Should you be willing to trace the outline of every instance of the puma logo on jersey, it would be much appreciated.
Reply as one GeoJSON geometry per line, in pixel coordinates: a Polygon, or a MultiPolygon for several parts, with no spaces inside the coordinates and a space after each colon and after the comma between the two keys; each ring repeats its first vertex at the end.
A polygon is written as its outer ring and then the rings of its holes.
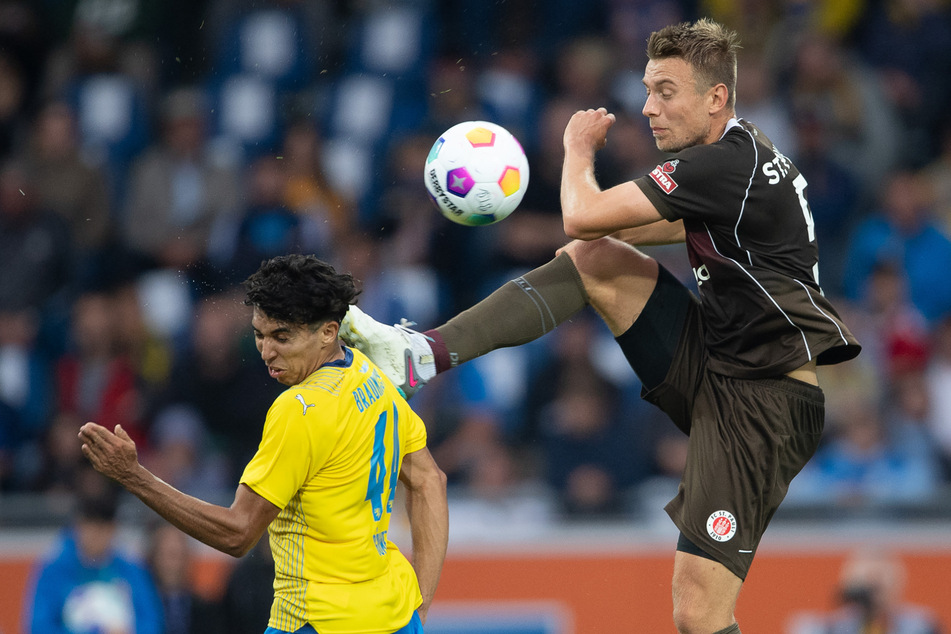
{"type": "Polygon", "coordinates": [[[308,408],[312,407],[316,404],[310,404],[306,403],[304,398],[302,394],[298,393],[295,398],[301,403],[303,407],[303,411],[302,415],[306,415],[308,408]]]}

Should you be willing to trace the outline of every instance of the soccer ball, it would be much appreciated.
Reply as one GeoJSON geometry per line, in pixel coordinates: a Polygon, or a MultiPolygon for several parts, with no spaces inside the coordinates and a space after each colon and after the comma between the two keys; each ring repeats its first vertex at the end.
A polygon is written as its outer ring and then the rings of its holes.
{"type": "Polygon", "coordinates": [[[425,185],[438,209],[450,220],[466,226],[480,226],[495,223],[509,216],[522,200],[529,182],[529,165],[522,147],[512,134],[499,125],[484,121],[468,121],[452,126],[435,142],[427,157],[424,172],[425,185]]]}

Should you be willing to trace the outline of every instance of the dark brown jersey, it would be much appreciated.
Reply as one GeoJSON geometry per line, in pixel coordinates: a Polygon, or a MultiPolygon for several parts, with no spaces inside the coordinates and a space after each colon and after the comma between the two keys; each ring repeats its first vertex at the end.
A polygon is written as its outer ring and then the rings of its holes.
{"type": "Polygon", "coordinates": [[[814,359],[820,364],[838,363],[855,357],[861,348],[821,290],[818,280],[818,252],[811,212],[807,202],[807,182],[795,167],[752,123],[733,119],[718,142],[688,148],[670,158],[647,175],[634,180],[664,218],[670,221],[684,220],[688,255],[698,285],[705,325],[705,340],[710,357],[709,368],[718,373],[741,378],[757,378],[784,374],[814,359]]]}

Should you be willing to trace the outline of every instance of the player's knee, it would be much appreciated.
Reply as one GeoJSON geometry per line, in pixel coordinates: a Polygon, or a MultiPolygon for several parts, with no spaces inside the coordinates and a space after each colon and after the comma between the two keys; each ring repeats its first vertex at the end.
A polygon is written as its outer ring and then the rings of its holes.
{"type": "Polygon", "coordinates": [[[557,254],[566,254],[571,258],[582,277],[587,282],[614,280],[619,278],[644,277],[653,283],[657,275],[657,264],[655,260],[633,247],[616,239],[606,237],[590,241],[574,240],[558,250],[557,254]]]}
{"type": "Polygon", "coordinates": [[[590,264],[597,263],[600,258],[604,255],[606,251],[612,248],[612,240],[608,238],[601,238],[593,240],[573,240],[557,250],[556,254],[566,253],[577,263],[586,263],[590,264]]]}
{"type": "Polygon", "coordinates": [[[734,621],[733,616],[733,606],[726,603],[719,597],[705,591],[701,586],[675,582],[674,589],[674,605],[673,620],[679,634],[712,634],[732,625],[734,621]]]}
{"type": "Polygon", "coordinates": [[[674,612],[674,624],[679,634],[715,634],[724,630],[717,625],[711,625],[718,622],[718,620],[711,619],[711,615],[694,607],[684,606],[679,607],[675,605],[674,612]]]}
{"type": "Polygon", "coordinates": [[[587,295],[589,304],[600,314],[616,336],[626,331],[640,313],[656,285],[659,266],[656,261],[627,244],[612,238],[602,238],[594,241],[573,241],[561,249],[558,253],[568,255],[572,261],[587,295]]]}
{"type": "Polygon", "coordinates": [[[707,634],[701,632],[701,627],[703,619],[703,615],[696,604],[681,600],[679,601],[675,599],[674,605],[673,618],[676,629],[679,634],[707,634]]]}

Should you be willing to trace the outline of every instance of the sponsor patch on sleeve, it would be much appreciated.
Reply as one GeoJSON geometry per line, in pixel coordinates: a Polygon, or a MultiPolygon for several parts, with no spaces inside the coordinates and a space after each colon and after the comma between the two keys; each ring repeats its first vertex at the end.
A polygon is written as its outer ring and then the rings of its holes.
{"type": "Polygon", "coordinates": [[[678,183],[673,179],[672,175],[676,168],[679,161],[673,160],[659,165],[652,170],[649,175],[666,194],[670,194],[678,187],[678,183]]]}

